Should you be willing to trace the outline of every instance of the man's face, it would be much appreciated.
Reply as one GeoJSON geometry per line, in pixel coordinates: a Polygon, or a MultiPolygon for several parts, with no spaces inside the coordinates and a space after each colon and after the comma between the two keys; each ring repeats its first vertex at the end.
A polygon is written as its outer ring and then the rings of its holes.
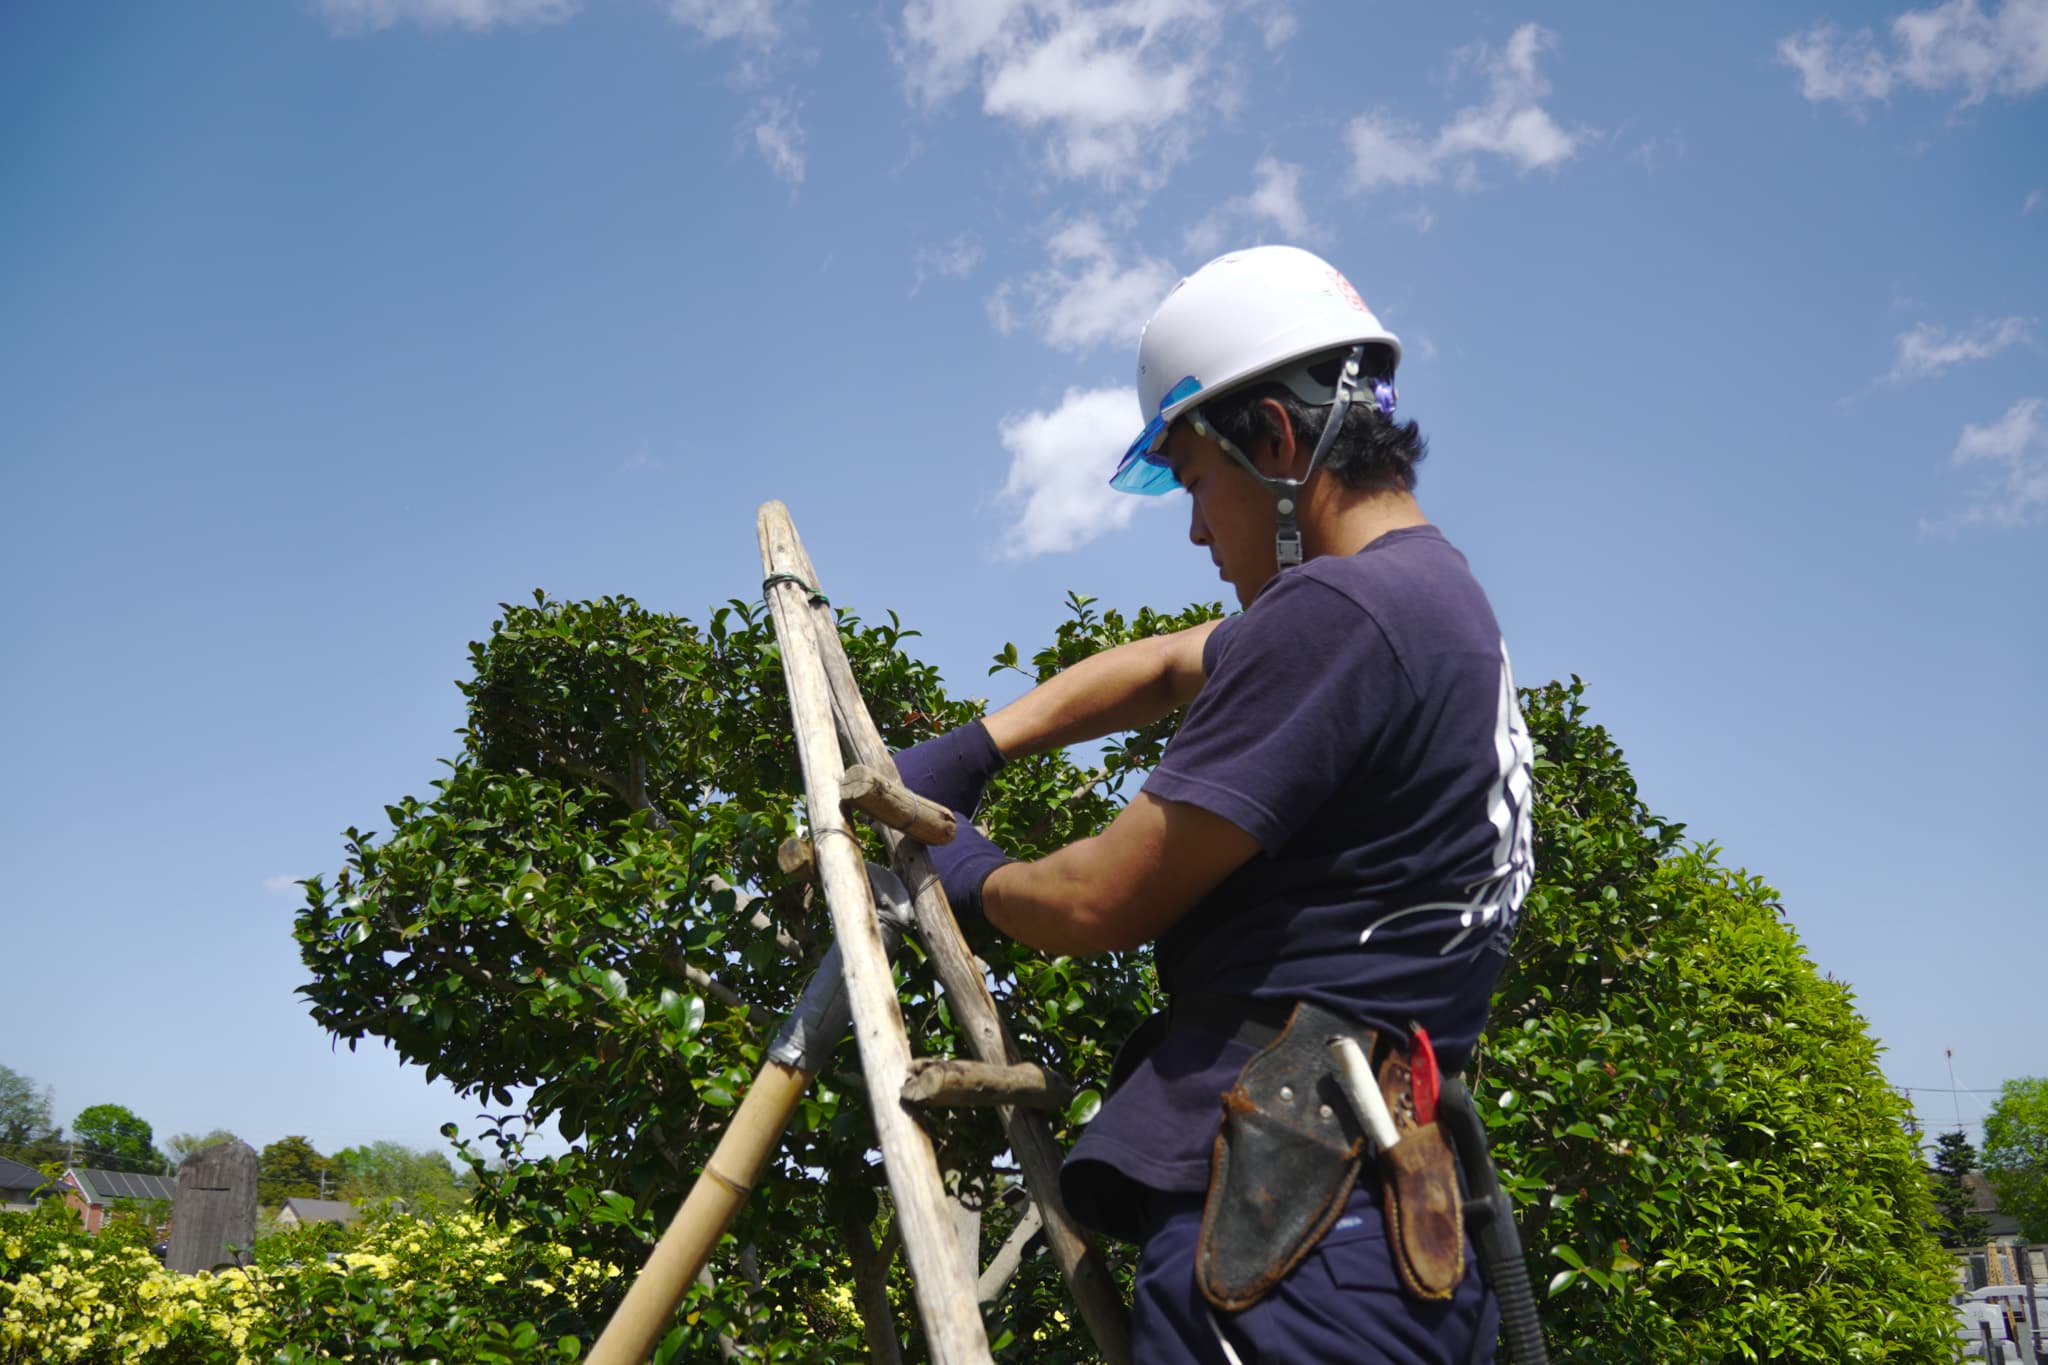
{"type": "Polygon", "coordinates": [[[1278,572],[1273,494],[1215,443],[1199,435],[1183,421],[1171,430],[1163,451],[1178,482],[1189,493],[1191,506],[1190,540],[1207,549],[1222,579],[1233,586],[1241,606],[1248,606],[1261,588],[1278,572]]]}

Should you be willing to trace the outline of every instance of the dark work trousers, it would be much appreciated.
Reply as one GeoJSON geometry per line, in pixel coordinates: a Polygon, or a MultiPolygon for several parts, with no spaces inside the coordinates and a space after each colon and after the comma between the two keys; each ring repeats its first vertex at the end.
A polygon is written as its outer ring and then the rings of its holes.
{"type": "Polygon", "coordinates": [[[1425,1303],[1408,1297],[1401,1287],[1386,1239],[1385,1221],[1375,1193],[1361,1187],[1319,1247],[1251,1308],[1235,1313],[1212,1309],[1196,1287],[1193,1268],[1203,1202],[1199,1194],[1151,1194],[1147,1205],[1146,1228],[1136,1280],[1132,1325],[1134,1365],[1229,1365],[1217,1332],[1228,1340],[1241,1365],[1314,1365],[1339,1361],[1351,1365],[1492,1365],[1499,1315],[1492,1294],[1484,1289],[1468,1244],[1466,1277],[1451,1301],[1425,1303]],[[1474,1351],[1475,1335],[1484,1342],[1474,1351]]]}

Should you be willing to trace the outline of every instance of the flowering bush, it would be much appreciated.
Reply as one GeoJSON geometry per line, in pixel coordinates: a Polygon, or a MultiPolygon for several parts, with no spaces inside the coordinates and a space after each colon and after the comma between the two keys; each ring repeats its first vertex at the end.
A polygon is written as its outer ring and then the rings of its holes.
{"type": "Polygon", "coordinates": [[[88,1362],[109,1365],[285,1365],[318,1360],[503,1365],[537,1359],[575,1360],[618,1294],[619,1267],[575,1260],[568,1246],[528,1240],[465,1212],[433,1220],[393,1215],[347,1230],[316,1226],[261,1242],[250,1267],[188,1276],[164,1271],[143,1243],[147,1231],[118,1224],[96,1237],[81,1232],[70,1212],[57,1208],[0,1222],[0,1365],[88,1362]]]}

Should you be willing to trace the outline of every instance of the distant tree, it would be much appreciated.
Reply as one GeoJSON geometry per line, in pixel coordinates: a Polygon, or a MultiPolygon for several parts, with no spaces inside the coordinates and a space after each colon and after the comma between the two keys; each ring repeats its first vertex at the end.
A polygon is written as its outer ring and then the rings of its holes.
{"type": "Polygon", "coordinates": [[[465,1191],[445,1156],[433,1150],[412,1150],[394,1141],[380,1141],[366,1146],[343,1149],[332,1158],[340,1174],[339,1197],[361,1204],[397,1199],[413,1212],[456,1207],[465,1199],[465,1191]]]}
{"type": "Polygon", "coordinates": [[[1939,1136],[1934,1164],[1929,1173],[1935,1208],[1942,1222],[1938,1232],[1943,1245],[1951,1248],[1980,1247],[1989,1239],[1987,1219],[1975,1211],[1975,1197],[1965,1178],[1978,1167],[1978,1152],[1961,1132],[1947,1132],[1939,1136]]]}
{"type": "Polygon", "coordinates": [[[320,1154],[305,1136],[286,1136],[264,1148],[259,1155],[258,1203],[275,1205],[293,1197],[335,1197],[338,1171],[332,1158],[320,1154]]]}
{"type": "Polygon", "coordinates": [[[282,1203],[287,1199],[332,1199],[339,1181],[333,1156],[322,1156],[305,1137],[292,1136],[274,1141],[256,1156],[256,1202],[261,1203],[282,1203]]]}
{"type": "Polygon", "coordinates": [[[2000,1210],[2018,1221],[2022,1237],[2031,1242],[2048,1240],[2048,1077],[2007,1080],[1985,1123],[1984,1171],[1999,1199],[2000,1210]]]}
{"type": "Polygon", "coordinates": [[[0,1066],[0,1146],[9,1148],[34,1143],[54,1130],[51,1120],[51,1096],[48,1088],[38,1089],[32,1079],[4,1066],[0,1066]]]}
{"type": "Polygon", "coordinates": [[[201,1135],[182,1133],[168,1138],[164,1144],[164,1150],[171,1165],[182,1165],[183,1161],[194,1152],[219,1143],[239,1140],[238,1135],[228,1130],[218,1128],[201,1135]]]}
{"type": "Polygon", "coordinates": [[[84,1109],[73,1122],[72,1134],[75,1144],[83,1150],[81,1165],[143,1173],[161,1173],[167,1165],[165,1157],[154,1147],[152,1126],[123,1105],[101,1104],[84,1109]]]}

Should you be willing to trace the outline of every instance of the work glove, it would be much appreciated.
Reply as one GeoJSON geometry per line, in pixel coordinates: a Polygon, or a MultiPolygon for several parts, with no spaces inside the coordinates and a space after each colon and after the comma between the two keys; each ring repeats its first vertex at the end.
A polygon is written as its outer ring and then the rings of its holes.
{"type": "Polygon", "coordinates": [[[919,795],[971,817],[980,802],[987,783],[1006,762],[981,721],[975,720],[893,756],[903,784],[919,795]]]}
{"type": "Polygon", "coordinates": [[[987,923],[981,889],[995,869],[1013,860],[973,826],[966,815],[955,810],[956,830],[954,838],[948,844],[928,846],[927,851],[957,921],[964,925],[970,922],[987,923]]]}

